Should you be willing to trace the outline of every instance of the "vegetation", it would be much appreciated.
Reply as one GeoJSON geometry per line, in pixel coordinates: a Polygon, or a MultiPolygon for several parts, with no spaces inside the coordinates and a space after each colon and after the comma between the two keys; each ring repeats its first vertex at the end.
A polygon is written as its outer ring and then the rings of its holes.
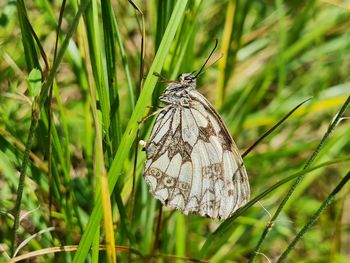
{"type": "Polygon", "coordinates": [[[35,257],[38,262],[149,262],[184,262],[197,260],[215,262],[273,262],[286,260],[290,262],[349,262],[350,225],[349,202],[350,127],[347,108],[350,102],[350,6],[341,0],[299,1],[202,1],[87,1],[6,0],[0,3],[0,187],[1,222],[0,227],[1,261],[14,261],[35,257]],[[242,153],[299,104],[310,98],[243,158],[251,184],[252,200],[231,218],[223,222],[192,215],[186,216],[162,207],[150,194],[142,176],[145,154],[137,142],[147,139],[155,118],[140,122],[146,116],[152,113],[159,104],[158,98],[165,86],[154,73],[173,79],[180,73],[191,72],[200,68],[213,47],[215,38],[219,39],[219,48],[212,61],[222,56],[220,60],[206,69],[199,79],[198,88],[217,108],[242,153]]]}

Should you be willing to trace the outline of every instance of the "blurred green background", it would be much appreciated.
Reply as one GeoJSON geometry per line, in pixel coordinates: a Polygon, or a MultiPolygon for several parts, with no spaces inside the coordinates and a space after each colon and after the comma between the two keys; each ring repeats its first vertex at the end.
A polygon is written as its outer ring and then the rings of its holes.
{"type": "MultiPolygon", "coordinates": [[[[350,87],[350,2],[341,0],[299,1],[294,0],[224,1],[153,0],[149,1],[80,1],[21,1],[0,1],[0,250],[0,261],[7,260],[14,255],[29,258],[30,252],[37,253],[35,262],[72,262],[188,262],[194,260],[217,262],[247,262],[249,258],[257,262],[276,262],[298,233],[310,220],[322,204],[328,204],[330,194],[349,171],[350,149],[350,126],[348,118],[341,118],[318,152],[317,147],[343,105],[347,106],[350,87]],[[148,106],[159,106],[158,97],[165,87],[152,73],[157,72],[169,79],[175,79],[180,73],[198,70],[214,46],[214,38],[219,38],[219,46],[213,59],[223,56],[218,62],[207,68],[198,80],[198,90],[211,101],[222,117],[242,153],[298,104],[312,97],[244,158],[251,185],[252,199],[264,192],[245,210],[225,223],[193,215],[185,216],[176,211],[160,208],[160,202],[153,199],[142,177],[145,155],[137,141],[146,140],[155,119],[139,124],[140,120],[155,109],[148,106]],[[298,176],[303,179],[279,214],[271,229],[267,224],[298,176]],[[257,245],[265,228],[270,231],[257,250],[257,245]],[[287,178],[292,179],[275,188],[275,184],[287,178]],[[105,252],[105,244],[114,245],[118,246],[105,252]],[[54,51],[58,27],[58,50],[54,51]],[[109,178],[109,191],[105,180],[109,178]]],[[[288,255],[287,262],[350,262],[350,239],[349,188],[346,184],[334,197],[334,202],[325,209],[288,255]]],[[[343,117],[349,117],[349,110],[344,110],[343,117]]]]}

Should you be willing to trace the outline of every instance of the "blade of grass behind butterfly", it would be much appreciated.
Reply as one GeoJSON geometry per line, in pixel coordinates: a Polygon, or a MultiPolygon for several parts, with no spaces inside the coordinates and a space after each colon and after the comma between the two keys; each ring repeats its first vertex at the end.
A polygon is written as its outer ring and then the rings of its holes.
{"type": "MultiPolygon", "coordinates": [[[[105,167],[103,152],[103,140],[102,140],[100,123],[97,112],[96,103],[91,105],[94,123],[96,138],[95,146],[94,165],[95,178],[98,179],[99,185],[98,190],[101,194],[102,198],[103,216],[103,223],[106,238],[107,254],[107,261],[111,263],[112,262],[116,262],[116,253],[114,247],[115,243],[114,234],[112,214],[112,209],[110,199],[110,193],[108,187],[108,180],[105,167]]],[[[90,94],[92,102],[96,102],[95,92],[90,85],[90,94]]],[[[96,236],[96,242],[98,239],[96,234],[96,236]]],[[[96,256],[97,252],[95,252],[95,257],[96,256]]]]}
{"type": "Polygon", "coordinates": [[[157,10],[155,16],[157,20],[156,21],[155,41],[154,39],[155,46],[155,50],[157,50],[161,42],[166,29],[166,26],[171,16],[172,10],[175,4],[176,3],[172,0],[167,1],[155,0],[153,2],[157,10]]]}
{"type": "Polygon", "coordinates": [[[122,63],[124,70],[127,83],[128,91],[130,100],[131,110],[133,110],[135,106],[135,91],[134,91],[130,73],[128,59],[126,55],[126,52],[124,47],[123,40],[117,21],[116,17],[114,15],[112,16],[113,20],[113,25],[119,48],[120,54],[121,60],[122,58],[122,63]]]}
{"type": "Polygon", "coordinates": [[[286,15],[286,9],[282,0],[275,0],[276,10],[277,10],[278,22],[278,51],[277,55],[279,58],[277,62],[278,64],[277,68],[278,70],[278,76],[277,93],[280,94],[285,87],[286,83],[287,72],[286,71],[286,66],[287,62],[284,57],[285,53],[284,51],[286,47],[287,43],[286,44],[287,36],[286,15]]]}
{"type": "MultiPolygon", "coordinates": [[[[189,37],[191,37],[191,33],[188,29],[191,24],[193,26],[193,17],[189,15],[185,15],[181,22],[180,30],[178,30],[173,44],[170,52],[172,55],[168,57],[167,61],[164,64],[164,71],[171,72],[171,75],[167,74],[166,77],[170,79],[175,79],[177,75],[180,65],[181,65],[188,41],[189,37]],[[177,67],[175,70],[171,64],[176,63],[177,67]],[[177,53],[181,52],[180,55],[177,53]],[[190,23],[190,19],[192,23],[190,23]]],[[[170,5],[173,3],[169,2],[166,5],[158,6],[157,10],[158,12],[158,19],[157,28],[163,28],[160,23],[165,21],[171,14],[165,14],[174,8],[170,5]]],[[[154,250],[158,249],[158,244],[153,244],[149,243],[148,245],[144,244],[143,249],[145,252],[146,247],[152,248],[154,250]]],[[[159,102],[158,97],[162,90],[158,90],[152,95],[157,105],[159,102]]],[[[144,223],[146,226],[154,223],[152,217],[148,216],[146,217],[141,217],[148,221],[144,223]],[[150,223],[149,220],[152,220],[150,223]]],[[[195,5],[192,4],[187,7],[187,13],[192,14],[191,9],[194,9],[195,5]]],[[[143,240],[152,240],[153,231],[149,231],[148,237],[143,240]]],[[[162,243],[163,247],[167,247],[168,239],[162,239],[162,243]]],[[[152,126],[150,121],[147,126],[147,130],[152,126]]],[[[155,243],[160,237],[155,237],[153,239],[155,243]]],[[[149,211],[147,212],[153,214],[158,213],[155,211],[149,211]]],[[[157,30],[157,34],[162,34],[162,31],[157,30]]],[[[154,208],[154,205],[148,207],[151,209],[154,208]]],[[[156,226],[157,229],[160,226],[156,226]]],[[[153,228],[148,228],[151,230],[153,228]]]]}
{"type": "Polygon", "coordinates": [[[225,57],[219,62],[219,68],[220,72],[218,80],[218,84],[216,100],[216,107],[220,109],[223,105],[226,91],[225,90],[230,73],[234,72],[236,63],[236,59],[237,53],[241,46],[241,40],[243,33],[243,28],[245,21],[247,14],[248,16],[251,1],[243,2],[235,1],[231,0],[228,4],[226,15],[226,19],[225,24],[223,35],[222,51],[225,57]]]}
{"type": "MultiPolygon", "coordinates": [[[[109,83],[111,109],[111,116],[116,116],[115,120],[111,122],[110,132],[111,132],[110,139],[111,137],[113,148],[113,157],[120,142],[121,132],[119,117],[119,109],[120,111],[116,77],[117,79],[115,65],[117,64],[115,55],[114,34],[119,35],[119,46],[121,51],[125,53],[123,59],[127,77],[129,76],[128,85],[131,85],[131,82],[128,70],[125,52],[123,48],[123,44],[121,41],[119,32],[116,32],[117,27],[116,20],[110,1],[107,3],[101,5],[102,11],[102,17],[104,26],[105,44],[108,74],[108,81],[109,83]]],[[[116,187],[113,193],[115,197],[116,201],[115,203],[118,207],[121,223],[118,229],[119,237],[117,242],[123,244],[124,239],[132,240],[127,222],[128,221],[126,209],[122,201],[121,192],[122,187],[116,187]]],[[[130,97],[134,104],[134,96],[132,87],[129,87],[130,97]]],[[[130,109],[134,108],[133,103],[130,109]]]]}
{"type": "MultiPolygon", "coordinates": [[[[139,61],[139,73],[136,90],[136,94],[137,98],[138,98],[143,87],[145,70],[146,40],[145,17],[143,11],[132,0],[128,0],[129,4],[132,6],[135,11],[135,19],[138,25],[138,29],[141,36],[138,49],[140,50],[139,61]]],[[[135,141],[133,146],[134,148],[133,159],[130,160],[130,166],[132,166],[132,172],[131,189],[127,192],[130,193],[129,200],[129,208],[128,212],[129,216],[129,223],[131,226],[135,226],[134,222],[135,216],[135,189],[137,186],[137,163],[139,159],[139,147],[140,133],[140,129],[138,128],[135,141]]],[[[125,178],[120,177],[115,186],[122,190],[125,184],[125,178]]],[[[136,242],[135,238],[129,238],[129,245],[134,247],[136,242]]],[[[128,236],[131,236],[131,233],[126,229],[128,236]]],[[[130,262],[130,253],[126,260],[130,262]]],[[[141,207],[140,211],[147,209],[145,207],[141,207]]],[[[134,228],[133,233],[137,232],[136,228],[134,228]]],[[[127,218],[126,213],[125,214],[125,218],[127,218]]],[[[146,12],[148,11],[146,8],[146,12]]]]}
{"type": "MultiPolygon", "coordinates": [[[[177,1],[158,50],[144,84],[144,87],[141,93],[123,136],[118,150],[108,173],[109,183],[109,189],[113,190],[115,183],[122,172],[124,161],[127,158],[129,150],[135,138],[138,124],[137,122],[142,119],[145,110],[150,101],[151,95],[158,79],[152,74],[155,72],[159,72],[161,69],[167,54],[170,48],[171,43],[174,37],[187,3],[186,0],[177,1]]],[[[89,221],[74,258],[72,262],[81,262],[85,260],[89,250],[92,241],[95,234],[95,230],[98,226],[101,219],[102,213],[100,204],[101,197],[98,197],[98,200],[93,210],[89,221]]]]}
{"type": "MultiPolygon", "coordinates": [[[[186,55],[186,61],[184,61],[185,54],[187,54],[189,48],[193,49],[193,46],[189,47],[189,43],[195,38],[194,34],[194,29],[197,25],[195,22],[197,18],[197,15],[203,1],[200,1],[196,3],[192,3],[187,7],[186,11],[186,15],[183,19],[179,30],[176,35],[174,43],[172,45],[172,49],[171,53],[173,54],[170,58],[168,62],[165,63],[164,67],[164,71],[170,73],[165,76],[170,79],[175,79],[179,73],[181,66],[185,64],[186,71],[190,71],[193,70],[193,65],[186,55]]],[[[161,247],[163,253],[171,253],[175,250],[178,252],[176,256],[185,256],[186,252],[186,238],[185,240],[186,233],[185,220],[184,216],[177,212],[175,221],[177,227],[165,226],[167,233],[172,233],[171,236],[175,236],[175,243],[173,239],[168,239],[169,235],[165,235],[162,239],[162,249],[161,247]],[[173,247],[175,244],[175,248],[173,247]]],[[[157,249],[157,245],[156,243],[152,249],[157,249]]],[[[155,237],[155,240],[159,240],[159,237],[155,237]]],[[[160,234],[164,231],[160,230],[160,234]]]]}
{"type": "Polygon", "coordinates": [[[191,47],[192,50],[193,46],[189,46],[189,43],[194,44],[193,40],[195,39],[195,34],[194,30],[198,25],[196,22],[198,13],[202,5],[203,1],[199,1],[196,5],[191,5],[191,10],[187,11],[190,13],[186,16],[185,16],[181,26],[181,31],[177,35],[176,43],[173,45],[175,49],[174,54],[170,63],[168,67],[165,64],[165,71],[170,72],[169,79],[173,80],[177,78],[178,75],[181,68],[185,66],[186,68],[185,70],[189,72],[193,69],[193,63],[189,63],[188,56],[186,56],[186,62],[184,59],[185,55],[187,55],[191,47]],[[191,69],[187,68],[191,66],[191,69]]]}
{"type": "Polygon", "coordinates": [[[223,34],[222,36],[221,51],[223,53],[223,57],[220,62],[219,60],[218,67],[219,71],[217,83],[218,83],[216,101],[216,107],[220,109],[222,107],[224,98],[225,82],[226,77],[224,76],[226,75],[225,68],[227,63],[227,59],[228,59],[232,33],[233,30],[236,4],[236,1],[229,1],[227,5],[226,16],[223,34]]]}
{"type": "MultiPolygon", "coordinates": [[[[102,13],[103,32],[104,38],[100,38],[100,26],[98,6],[96,1],[92,1],[91,4],[84,17],[87,36],[89,40],[89,55],[93,72],[95,86],[97,90],[100,108],[102,115],[102,133],[105,138],[104,150],[106,154],[105,158],[107,167],[112,160],[115,149],[118,145],[120,139],[118,130],[120,129],[119,122],[117,81],[115,67],[115,53],[112,27],[111,26],[111,13],[110,6],[106,1],[101,5],[102,13]]],[[[106,184],[107,179],[102,171],[104,170],[104,164],[102,164],[103,169],[96,169],[102,165],[99,159],[95,159],[95,164],[97,175],[96,179],[101,178],[97,181],[97,195],[102,194],[102,200],[94,199],[102,202],[104,217],[104,229],[108,240],[106,244],[114,244],[113,223],[110,208],[111,208],[110,199],[108,190],[103,190],[106,184]]],[[[113,249],[110,245],[107,253],[108,259],[113,261],[115,257],[113,249]]],[[[99,252],[95,249],[94,255],[99,252]]],[[[98,122],[97,117],[94,122],[98,122]]],[[[96,126],[98,130],[100,126],[96,126]]],[[[100,159],[100,156],[95,157],[100,159]]],[[[95,99],[92,103],[95,103],[95,99]]]]}
{"type": "Polygon", "coordinates": [[[89,46],[89,52],[95,85],[97,90],[99,106],[102,114],[102,126],[105,143],[104,144],[104,148],[107,154],[106,161],[107,161],[106,166],[110,166],[108,162],[113,158],[113,148],[110,136],[110,113],[111,115],[110,106],[110,98],[108,92],[107,72],[106,67],[105,59],[106,55],[103,50],[101,40],[100,33],[100,27],[98,19],[98,6],[96,1],[91,1],[89,7],[84,15],[84,19],[89,46]]]}
{"type": "Polygon", "coordinates": [[[110,126],[108,130],[109,136],[111,139],[112,152],[110,157],[113,157],[120,142],[121,132],[120,120],[119,111],[119,101],[117,76],[116,67],[117,63],[116,61],[114,32],[113,21],[115,19],[112,7],[110,0],[106,1],[102,1],[101,4],[103,31],[104,38],[103,41],[105,53],[103,57],[105,58],[106,67],[107,71],[107,76],[106,76],[109,94],[110,116],[110,126]]]}
{"type": "MultiPolygon", "coordinates": [[[[107,250],[107,256],[108,260],[114,262],[115,260],[113,223],[110,198],[110,193],[107,188],[107,177],[105,173],[105,165],[103,159],[105,158],[107,167],[111,162],[120,140],[119,102],[117,84],[115,53],[112,22],[114,16],[112,10],[110,2],[105,2],[101,5],[102,13],[103,32],[104,38],[101,39],[99,35],[99,13],[96,1],[93,0],[90,11],[85,17],[86,27],[88,37],[93,46],[89,46],[89,53],[94,74],[94,83],[97,88],[102,116],[102,129],[106,139],[98,138],[95,144],[98,153],[95,157],[95,178],[100,180],[96,181],[97,196],[102,196],[102,199],[95,202],[102,202],[103,212],[104,231],[106,236],[107,250]],[[102,144],[104,140],[106,143],[104,152],[102,144]],[[105,47],[101,50],[100,45],[105,47]],[[105,151],[106,156],[102,157],[105,151]]],[[[97,122],[99,123],[96,112],[94,114],[96,129],[95,128],[96,135],[100,134],[100,127],[97,122]]],[[[97,248],[98,240],[97,236],[94,243],[94,257],[96,260],[98,252],[97,248]]],[[[90,95],[92,99],[92,109],[96,104],[96,98],[91,90],[90,95]]],[[[114,193],[118,195],[121,193],[114,193]]]]}
{"type": "MultiPolygon", "coordinates": [[[[133,220],[130,224],[135,225],[137,220],[139,227],[135,227],[133,231],[135,233],[141,229],[143,234],[140,244],[134,244],[139,246],[141,252],[148,254],[154,247],[153,241],[158,239],[154,235],[153,229],[157,227],[153,225],[157,222],[153,219],[156,213],[156,202],[152,200],[148,190],[145,186],[143,182],[139,180],[137,186],[136,181],[136,171],[137,167],[134,167],[134,171],[133,174],[135,182],[134,187],[134,198],[141,202],[141,206],[135,202],[131,205],[134,205],[132,218],[133,220]],[[135,192],[136,187],[142,190],[135,192]]],[[[152,14],[152,18],[156,18],[156,26],[154,34],[155,38],[155,53],[159,47],[159,41],[163,38],[166,27],[174,8],[174,1],[150,1],[151,2],[147,7],[157,14],[152,14]]],[[[143,41],[148,41],[141,43],[140,47],[141,51],[140,54],[141,58],[140,69],[138,93],[141,89],[143,70],[144,61],[142,60],[145,52],[150,53],[149,51],[143,50],[144,44],[148,45],[149,38],[146,39],[144,32],[145,22],[142,10],[133,2],[129,1],[135,10],[137,17],[139,26],[139,30],[143,37],[143,41]]],[[[138,136],[145,139],[144,135],[152,125],[152,121],[147,122],[143,122],[143,129],[138,131],[138,136]]],[[[152,105],[158,105],[158,98],[160,91],[159,89],[155,89],[152,94],[152,105]]],[[[139,151],[138,142],[135,142],[135,150],[139,151]]],[[[141,154],[135,152],[135,158],[141,154]]],[[[147,113],[143,114],[147,116],[147,113]]],[[[163,65],[164,68],[165,61],[163,65]]],[[[144,11],[148,12],[149,10],[144,11]]]]}
{"type": "MultiPolygon", "coordinates": [[[[167,1],[163,1],[157,0],[153,2],[155,6],[153,10],[156,10],[156,14],[153,16],[157,18],[156,19],[155,37],[154,41],[155,45],[155,50],[157,50],[159,46],[161,40],[164,34],[166,27],[167,24],[170,18],[174,5],[175,5],[173,0],[167,1]]],[[[159,97],[161,93],[161,89],[156,89],[153,94],[152,97],[152,105],[158,105],[159,101],[159,97]]],[[[167,61],[166,59],[164,66],[166,66],[167,61]]],[[[171,49],[169,52],[171,53],[171,49]]],[[[161,72],[156,72],[159,73],[161,72]]]]}

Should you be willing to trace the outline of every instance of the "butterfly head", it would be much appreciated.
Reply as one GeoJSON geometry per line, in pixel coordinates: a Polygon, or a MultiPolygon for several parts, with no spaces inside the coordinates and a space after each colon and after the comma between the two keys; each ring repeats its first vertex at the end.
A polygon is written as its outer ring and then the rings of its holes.
{"type": "Polygon", "coordinates": [[[195,75],[192,74],[194,73],[184,73],[180,75],[179,76],[178,78],[180,83],[184,86],[189,87],[195,89],[196,87],[196,79],[197,79],[195,75]]]}
{"type": "Polygon", "coordinates": [[[175,104],[180,103],[181,105],[184,104],[183,100],[184,102],[187,93],[191,90],[195,89],[196,87],[196,77],[191,73],[185,73],[180,75],[177,82],[174,82],[169,85],[164,91],[161,97],[160,96],[160,100],[166,103],[175,104]]]}

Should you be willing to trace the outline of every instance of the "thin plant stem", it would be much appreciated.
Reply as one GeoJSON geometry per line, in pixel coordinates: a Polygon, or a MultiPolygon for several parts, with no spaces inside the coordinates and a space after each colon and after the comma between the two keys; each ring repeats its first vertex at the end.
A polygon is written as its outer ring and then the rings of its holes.
{"type": "MultiPolygon", "coordinates": [[[[13,207],[14,221],[12,232],[11,253],[13,256],[15,252],[15,248],[17,241],[17,229],[19,228],[20,220],[21,203],[22,201],[25,180],[27,168],[29,162],[29,158],[34,135],[40,114],[40,108],[38,108],[36,97],[32,105],[32,119],[28,135],[24,154],[21,167],[19,180],[17,189],[16,193],[17,193],[14,209],[13,207]]],[[[32,36],[35,40],[45,64],[44,77],[47,77],[46,73],[49,69],[49,65],[47,59],[47,57],[37,35],[34,30],[24,10],[24,2],[22,1],[18,3],[17,8],[18,12],[21,12],[21,16],[25,19],[26,24],[30,30],[32,36]],[[20,5],[23,8],[19,8],[20,5]]]]}
{"type": "Polygon", "coordinates": [[[22,162],[20,173],[19,181],[17,191],[17,195],[14,210],[14,223],[12,231],[12,235],[11,254],[13,254],[15,250],[15,248],[17,241],[17,230],[19,226],[20,220],[20,215],[21,205],[24,187],[24,185],[26,174],[29,158],[29,153],[30,153],[33,140],[36,128],[40,114],[38,113],[40,112],[36,106],[33,106],[32,113],[32,119],[31,124],[28,135],[27,140],[26,146],[22,162]]]}
{"type": "Polygon", "coordinates": [[[310,97],[309,99],[305,100],[299,104],[289,112],[288,113],[288,114],[283,117],[280,121],[267,131],[255,142],[242,154],[242,158],[243,158],[253,149],[265,138],[270,134],[278,127],[292,114],[300,107],[305,103],[311,99],[310,97]]]}
{"type": "Polygon", "coordinates": [[[145,35],[146,37],[145,30],[145,22],[144,15],[142,11],[133,1],[129,0],[128,0],[129,2],[138,13],[139,11],[139,13],[141,17],[141,53],[140,60],[139,79],[139,83],[137,91],[137,97],[138,97],[141,91],[143,83],[144,69],[145,51],[145,35]]]}
{"type": "Polygon", "coordinates": [[[139,145],[138,144],[139,132],[138,130],[136,137],[134,148],[135,149],[133,166],[132,181],[132,186],[130,194],[130,202],[129,219],[131,223],[133,220],[134,209],[135,197],[135,191],[137,166],[138,154],[138,149],[139,145]]]}
{"type": "MultiPolygon", "coordinates": [[[[140,62],[139,77],[139,81],[136,95],[137,97],[138,98],[142,89],[143,83],[144,68],[145,52],[145,37],[146,39],[145,30],[145,22],[144,15],[142,11],[133,1],[129,0],[128,0],[129,2],[133,7],[140,15],[142,19],[141,28],[141,51],[140,62]]],[[[132,222],[133,218],[134,207],[135,197],[136,172],[137,168],[138,152],[139,143],[138,145],[139,137],[139,130],[138,128],[134,145],[134,161],[133,166],[134,164],[133,170],[132,187],[130,197],[131,197],[130,214],[130,222],[132,222]]]]}
{"type": "MultiPolygon", "coordinates": [[[[257,253],[260,252],[261,245],[270,231],[278,216],[293,193],[297,187],[306,175],[302,173],[294,182],[286,195],[283,199],[276,211],[266,226],[258,242],[256,247],[249,260],[249,262],[253,262],[257,253]]],[[[311,156],[308,160],[302,170],[309,168],[312,164],[325,143],[338,124],[340,119],[350,103],[350,96],[349,96],[334,119],[317,147],[311,156]]]]}
{"type": "MultiPolygon", "coordinates": [[[[48,170],[49,192],[49,219],[52,225],[52,190],[53,186],[52,175],[52,136],[51,132],[52,126],[51,128],[52,122],[52,107],[53,87],[53,83],[52,83],[49,90],[48,116],[48,170]]],[[[62,3],[60,10],[59,19],[56,32],[56,36],[53,61],[55,61],[57,56],[58,44],[58,42],[61,26],[63,19],[63,14],[65,9],[66,1],[67,0],[63,0],[62,3]]]]}
{"type": "Polygon", "coordinates": [[[285,251],[284,251],[280,257],[277,262],[284,262],[289,253],[292,251],[296,244],[303,236],[316,222],[320,216],[323,211],[334,201],[335,197],[335,196],[344,186],[350,179],[350,170],[346,175],[334,189],[324,202],[322,204],[317,211],[312,217],[308,223],[304,226],[289,245],[285,251]]]}
{"type": "Polygon", "coordinates": [[[158,217],[157,221],[155,237],[153,247],[152,254],[154,254],[157,250],[159,246],[159,238],[161,229],[162,221],[162,214],[163,206],[164,205],[160,204],[159,209],[158,217]]]}

